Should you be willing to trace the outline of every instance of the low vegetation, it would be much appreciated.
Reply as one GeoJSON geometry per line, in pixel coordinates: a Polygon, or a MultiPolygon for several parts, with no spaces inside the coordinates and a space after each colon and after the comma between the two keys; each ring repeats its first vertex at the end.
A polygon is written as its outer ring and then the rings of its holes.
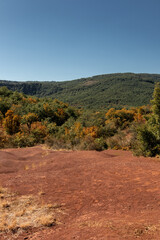
{"type": "Polygon", "coordinates": [[[0,88],[0,148],[19,147],[33,146],[37,144],[45,143],[50,147],[56,149],[89,150],[96,150],[100,151],[108,148],[128,150],[132,149],[136,155],[153,156],[160,154],[160,132],[159,128],[160,120],[160,86],[157,82],[153,95],[153,99],[150,105],[125,109],[127,108],[118,109],[114,108],[104,111],[100,111],[80,110],[70,106],[67,104],[56,99],[31,97],[18,92],[14,92],[4,87],[0,88]]]}

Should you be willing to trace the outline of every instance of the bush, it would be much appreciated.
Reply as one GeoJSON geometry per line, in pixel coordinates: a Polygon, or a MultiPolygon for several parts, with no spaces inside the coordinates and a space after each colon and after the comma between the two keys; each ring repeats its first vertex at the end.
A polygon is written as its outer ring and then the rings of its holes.
{"type": "Polygon", "coordinates": [[[8,137],[5,135],[4,134],[1,130],[0,132],[0,149],[3,148],[5,148],[10,147],[8,143],[8,137]]]}
{"type": "Polygon", "coordinates": [[[115,123],[113,122],[109,122],[111,123],[107,123],[105,127],[103,127],[104,131],[102,130],[103,131],[100,130],[99,136],[109,137],[114,136],[117,132],[118,131],[116,125],[115,127],[115,123]],[[106,135],[103,135],[104,134],[106,135]]]}
{"type": "Polygon", "coordinates": [[[21,147],[19,148],[26,147],[30,147],[35,145],[35,139],[29,135],[27,135],[23,133],[20,133],[20,132],[16,134],[12,137],[12,141],[11,141],[13,146],[16,147],[21,147]]]}
{"type": "Polygon", "coordinates": [[[82,150],[92,150],[101,151],[108,148],[107,144],[103,138],[97,138],[95,139],[91,136],[86,136],[81,142],[79,146],[79,149],[82,150]]]}
{"type": "Polygon", "coordinates": [[[45,144],[49,147],[53,149],[59,150],[60,149],[72,149],[72,145],[70,141],[65,141],[65,139],[61,138],[59,139],[54,137],[50,135],[48,136],[47,136],[45,140],[45,144]]]}
{"type": "Polygon", "coordinates": [[[160,110],[160,83],[157,83],[154,90],[153,96],[153,100],[151,101],[152,105],[152,114],[149,116],[147,121],[146,124],[142,125],[142,126],[137,128],[137,135],[136,140],[133,146],[134,146],[134,149],[133,150],[136,155],[142,155],[148,157],[148,156],[152,157],[158,154],[160,154],[160,110]]]}
{"type": "Polygon", "coordinates": [[[31,129],[30,133],[31,135],[34,139],[35,143],[43,143],[44,141],[44,139],[47,135],[47,130],[46,126],[42,125],[42,123],[40,122],[34,122],[36,123],[32,123],[31,129]]]}
{"type": "Polygon", "coordinates": [[[120,110],[116,110],[113,108],[111,108],[111,110],[110,108],[106,114],[106,124],[111,123],[109,122],[114,122],[114,123],[116,127],[117,128],[124,129],[130,125],[130,123],[134,121],[134,111],[132,110],[128,110],[124,108],[120,110]]]}
{"type": "Polygon", "coordinates": [[[109,148],[117,150],[120,149],[125,150],[129,150],[131,148],[131,144],[132,136],[130,132],[126,131],[119,131],[118,133],[111,137],[107,139],[107,143],[109,148]]]}
{"type": "Polygon", "coordinates": [[[137,130],[137,136],[136,140],[133,145],[133,150],[134,154],[138,156],[142,155],[146,157],[153,157],[160,153],[160,142],[158,141],[157,140],[156,136],[152,132],[148,130],[147,125],[146,125],[139,127],[137,130]]]}
{"type": "Polygon", "coordinates": [[[7,133],[11,135],[15,134],[16,133],[20,130],[20,116],[13,114],[15,113],[11,110],[8,110],[6,114],[5,115],[4,123],[4,127],[7,133]]]}
{"type": "Polygon", "coordinates": [[[53,135],[58,131],[58,127],[57,127],[56,123],[50,123],[48,124],[47,125],[47,130],[49,134],[53,135]]]}

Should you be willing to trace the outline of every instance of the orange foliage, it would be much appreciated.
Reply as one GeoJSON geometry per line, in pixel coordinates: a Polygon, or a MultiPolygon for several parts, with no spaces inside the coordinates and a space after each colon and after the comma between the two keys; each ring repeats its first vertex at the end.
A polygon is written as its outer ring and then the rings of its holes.
{"type": "Polygon", "coordinates": [[[46,126],[45,126],[40,122],[37,121],[37,122],[32,123],[31,129],[31,133],[33,134],[38,138],[39,137],[40,138],[44,138],[47,134],[47,130],[46,126]]]}
{"type": "Polygon", "coordinates": [[[136,108],[136,111],[134,115],[134,120],[137,122],[144,122],[145,120],[143,116],[145,113],[144,107],[138,107],[140,108],[136,108]]]}
{"type": "Polygon", "coordinates": [[[15,113],[11,110],[8,110],[5,115],[4,123],[4,127],[7,133],[9,133],[11,135],[18,132],[20,129],[20,116],[13,114],[15,113]]]}
{"type": "Polygon", "coordinates": [[[81,137],[82,135],[82,126],[80,122],[75,122],[74,127],[74,132],[77,137],[81,137]]]}
{"type": "Polygon", "coordinates": [[[94,126],[90,127],[84,127],[83,130],[83,134],[85,135],[92,136],[94,138],[98,137],[97,136],[98,131],[98,127],[94,126]]]}
{"type": "Polygon", "coordinates": [[[109,109],[105,116],[106,116],[106,124],[111,123],[109,122],[114,122],[116,127],[120,127],[124,125],[124,124],[126,125],[130,122],[134,121],[134,117],[135,113],[134,110],[128,110],[124,108],[120,110],[115,110],[114,108],[110,108],[112,109],[109,109]]]}
{"type": "Polygon", "coordinates": [[[37,100],[30,97],[28,98],[23,97],[23,101],[29,103],[37,103],[37,100]]]}
{"type": "Polygon", "coordinates": [[[46,104],[43,104],[43,109],[44,107],[45,112],[48,112],[49,108],[49,104],[48,103],[44,103],[46,104]]]}

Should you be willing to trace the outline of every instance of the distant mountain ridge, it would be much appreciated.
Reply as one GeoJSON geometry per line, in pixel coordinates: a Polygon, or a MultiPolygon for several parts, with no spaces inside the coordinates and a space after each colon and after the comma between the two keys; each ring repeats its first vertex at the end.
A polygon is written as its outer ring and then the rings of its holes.
{"type": "Polygon", "coordinates": [[[44,82],[36,81],[30,81],[24,82],[14,81],[0,80],[0,87],[5,86],[10,89],[14,91],[23,92],[24,94],[37,96],[38,97],[49,97],[56,98],[64,102],[67,102],[73,106],[96,110],[101,109],[107,109],[112,107],[116,108],[129,107],[134,107],[149,104],[152,97],[154,87],[155,83],[160,81],[160,74],[150,74],[142,73],[144,74],[124,73],[118,73],[116,74],[109,74],[99,75],[91,77],[68,81],[59,82],[51,81],[53,82],[43,81],[44,82]]]}

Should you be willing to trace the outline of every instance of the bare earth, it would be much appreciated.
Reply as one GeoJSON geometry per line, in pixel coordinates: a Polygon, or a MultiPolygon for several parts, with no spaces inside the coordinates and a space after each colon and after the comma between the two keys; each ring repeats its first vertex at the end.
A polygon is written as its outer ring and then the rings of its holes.
{"type": "MultiPolygon", "coordinates": [[[[109,150],[101,152],[91,151],[57,151],[49,150],[41,146],[37,147],[20,149],[8,149],[0,151],[0,185],[20,195],[25,195],[32,194],[38,196],[43,203],[62,204],[63,212],[56,226],[38,229],[31,229],[19,235],[17,239],[48,240],[119,240],[123,239],[130,240],[134,239],[155,240],[160,240],[160,163],[159,159],[153,158],[133,157],[131,152],[109,150]]],[[[3,234],[0,239],[14,239],[14,235],[10,236],[3,234]]]]}

